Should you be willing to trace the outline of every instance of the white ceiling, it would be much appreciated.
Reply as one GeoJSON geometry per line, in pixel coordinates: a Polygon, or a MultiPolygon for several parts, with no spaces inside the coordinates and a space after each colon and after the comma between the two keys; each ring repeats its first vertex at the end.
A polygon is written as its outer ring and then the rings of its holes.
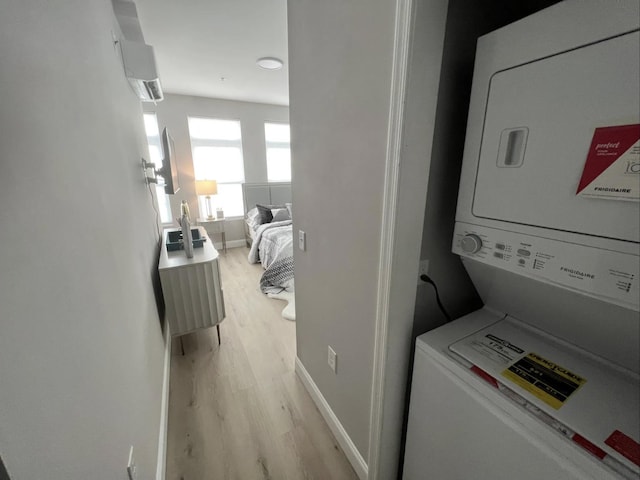
{"type": "Polygon", "coordinates": [[[170,93],[247,101],[280,105],[288,105],[288,76],[286,0],[135,0],[142,30],[146,43],[154,47],[161,84],[165,93],[170,93]],[[274,71],[268,71],[256,66],[256,59],[266,56],[275,57],[284,60],[284,68],[274,71]]]}

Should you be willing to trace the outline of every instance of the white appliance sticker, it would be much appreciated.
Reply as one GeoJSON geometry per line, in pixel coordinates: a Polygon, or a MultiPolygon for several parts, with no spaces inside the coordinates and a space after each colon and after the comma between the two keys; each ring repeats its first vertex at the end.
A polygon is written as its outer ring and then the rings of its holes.
{"type": "Polygon", "coordinates": [[[471,347],[479,353],[499,364],[509,364],[524,354],[524,350],[512,344],[506,340],[502,339],[491,334],[487,334],[483,337],[475,337],[470,339],[469,346],[471,347]]]}
{"type": "Polygon", "coordinates": [[[595,130],[576,195],[587,197],[614,200],[640,201],[640,124],[599,128],[595,130]]]}

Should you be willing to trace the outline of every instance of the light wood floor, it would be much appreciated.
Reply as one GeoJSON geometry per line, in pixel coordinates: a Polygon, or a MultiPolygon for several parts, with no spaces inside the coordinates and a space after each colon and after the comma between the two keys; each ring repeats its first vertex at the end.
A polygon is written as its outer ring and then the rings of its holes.
{"type": "Polygon", "coordinates": [[[286,302],[269,299],[259,291],[258,283],[262,270],[260,266],[247,264],[247,248],[234,248],[221,255],[221,272],[227,316],[221,326],[222,345],[218,346],[215,328],[203,330],[183,337],[185,355],[181,356],[180,342],[175,338],[172,348],[166,480],[289,479],[358,479],[308,394],[294,372],[295,348],[295,323],[281,318],[281,312],[286,302]]]}

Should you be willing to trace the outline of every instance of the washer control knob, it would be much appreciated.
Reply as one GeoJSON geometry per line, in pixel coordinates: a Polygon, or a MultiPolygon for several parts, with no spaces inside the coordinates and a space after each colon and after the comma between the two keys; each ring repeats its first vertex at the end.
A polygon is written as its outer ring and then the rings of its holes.
{"type": "Polygon", "coordinates": [[[478,235],[474,234],[466,234],[461,241],[461,247],[464,252],[469,253],[477,253],[482,247],[482,240],[478,235]]]}

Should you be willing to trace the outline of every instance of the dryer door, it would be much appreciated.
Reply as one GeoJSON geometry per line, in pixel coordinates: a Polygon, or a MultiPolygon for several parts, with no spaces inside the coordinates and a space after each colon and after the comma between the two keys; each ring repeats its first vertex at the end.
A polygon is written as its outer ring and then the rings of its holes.
{"type": "MultiPolygon", "coordinates": [[[[472,212],[477,217],[639,243],[640,217],[640,201],[614,197],[588,197],[578,192],[596,128],[628,126],[628,134],[640,136],[640,64],[640,34],[636,31],[607,40],[498,72],[491,79],[488,97],[472,212]]],[[[640,189],[640,172],[637,166],[628,171],[623,180],[640,189]]],[[[624,161],[634,160],[632,139],[624,161]]],[[[604,136],[614,138],[620,131],[613,128],[604,136]]]]}

